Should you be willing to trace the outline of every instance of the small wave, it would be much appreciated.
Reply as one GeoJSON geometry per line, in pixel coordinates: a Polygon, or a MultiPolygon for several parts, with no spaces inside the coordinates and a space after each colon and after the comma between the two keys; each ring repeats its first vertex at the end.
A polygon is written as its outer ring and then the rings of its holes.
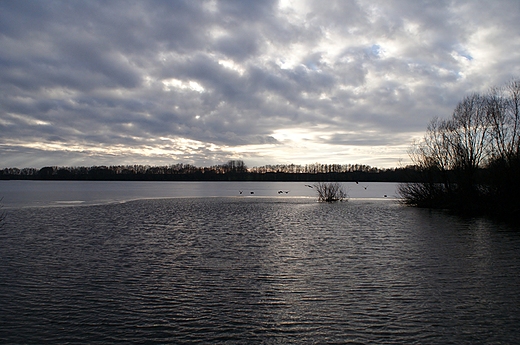
{"type": "Polygon", "coordinates": [[[65,200],[63,201],[55,201],[56,204],[64,205],[71,204],[75,205],[76,204],[81,204],[86,202],[82,200],[65,200]]]}

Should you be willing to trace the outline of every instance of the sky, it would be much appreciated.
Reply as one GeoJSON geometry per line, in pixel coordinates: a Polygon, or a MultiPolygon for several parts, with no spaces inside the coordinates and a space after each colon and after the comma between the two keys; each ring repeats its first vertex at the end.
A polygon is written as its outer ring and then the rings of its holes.
{"type": "Polygon", "coordinates": [[[169,165],[179,163],[208,166],[241,159],[249,167],[273,164],[307,164],[311,163],[364,164],[384,169],[409,164],[408,151],[412,143],[422,137],[428,124],[434,117],[448,118],[461,98],[475,92],[487,92],[492,86],[500,86],[520,75],[520,1],[516,0],[365,0],[259,1],[255,0],[117,1],[33,1],[0,1],[0,167],[18,167],[118,165],[169,165]]]}

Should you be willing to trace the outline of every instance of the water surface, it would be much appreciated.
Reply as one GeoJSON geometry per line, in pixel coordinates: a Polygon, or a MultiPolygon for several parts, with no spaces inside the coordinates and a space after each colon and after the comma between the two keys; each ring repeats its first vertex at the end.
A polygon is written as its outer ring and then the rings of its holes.
{"type": "MultiPolygon", "coordinates": [[[[303,182],[179,182],[97,181],[13,181],[0,181],[0,195],[3,199],[2,203],[5,208],[18,207],[37,207],[102,204],[141,199],[160,198],[217,197],[247,197],[251,198],[268,197],[284,198],[303,197],[316,198],[316,190],[312,188],[313,183],[303,182]]],[[[355,183],[351,183],[342,183],[350,199],[396,199],[396,183],[355,183]]]]}
{"type": "Polygon", "coordinates": [[[386,198],[360,198],[336,204],[317,203],[313,197],[216,197],[155,198],[84,206],[10,207],[0,236],[0,342],[13,344],[68,343],[72,344],[119,343],[341,343],[376,344],[395,343],[440,344],[515,343],[520,322],[520,298],[518,294],[520,261],[520,234],[510,227],[482,219],[463,219],[441,213],[404,207],[386,198]]]}

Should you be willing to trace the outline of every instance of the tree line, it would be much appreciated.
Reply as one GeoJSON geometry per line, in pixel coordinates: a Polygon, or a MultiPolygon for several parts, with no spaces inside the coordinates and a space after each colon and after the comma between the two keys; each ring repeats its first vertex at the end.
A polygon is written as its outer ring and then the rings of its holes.
{"type": "Polygon", "coordinates": [[[475,93],[467,96],[460,101],[454,110],[451,117],[447,119],[434,118],[429,124],[423,139],[412,146],[410,156],[420,176],[420,182],[402,184],[398,189],[405,203],[421,207],[442,208],[468,213],[487,213],[499,216],[511,216],[520,212],[520,80],[515,79],[501,87],[494,87],[485,94],[475,93]]]}
{"type": "Polygon", "coordinates": [[[381,169],[359,164],[326,164],[316,163],[303,165],[289,164],[267,165],[248,168],[242,160],[231,160],[226,163],[207,167],[198,167],[193,165],[180,163],[167,166],[130,165],[79,167],[66,167],[50,166],[39,169],[29,168],[7,168],[0,170],[0,179],[55,180],[147,180],[178,181],[328,181],[387,181],[394,182],[417,181],[417,175],[415,167],[381,169]]]}

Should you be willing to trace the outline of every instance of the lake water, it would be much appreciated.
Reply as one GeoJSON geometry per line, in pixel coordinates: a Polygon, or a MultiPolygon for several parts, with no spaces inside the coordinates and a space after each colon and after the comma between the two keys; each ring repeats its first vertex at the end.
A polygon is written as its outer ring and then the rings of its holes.
{"type": "MultiPolygon", "coordinates": [[[[308,187],[314,183],[298,182],[156,182],[113,182],[101,181],[97,182],[83,181],[0,181],[0,194],[4,207],[28,207],[86,205],[114,203],[140,199],[164,198],[215,197],[275,197],[279,199],[288,198],[309,198],[316,199],[316,189],[308,187]]],[[[343,183],[345,189],[351,199],[396,199],[396,183],[364,183],[343,183]]]]}
{"type": "Polygon", "coordinates": [[[477,218],[465,218],[398,205],[395,196],[395,184],[345,184],[352,198],[347,202],[330,204],[317,202],[313,190],[302,183],[182,182],[74,182],[0,181],[0,194],[6,218],[0,230],[0,343],[18,344],[177,343],[284,344],[288,343],[417,344],[517,344],[520,321],[520,232],[512,226],[477,218]]]}

